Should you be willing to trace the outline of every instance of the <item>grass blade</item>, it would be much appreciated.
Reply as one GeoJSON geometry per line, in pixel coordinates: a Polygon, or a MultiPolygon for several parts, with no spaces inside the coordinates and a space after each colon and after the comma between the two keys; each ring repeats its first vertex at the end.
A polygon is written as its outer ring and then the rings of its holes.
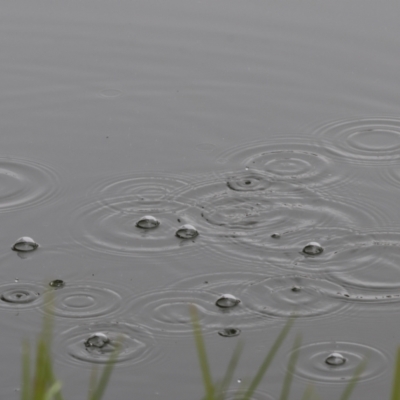
{"type": "Polygon", "coordinates": [[[56,394],[60,392],[61,388],[61,382],[57,381],[53,383],[53,384],[46,392],[45,397],[44,395],[43,400],[52,400],[56,395],[56,394]]]}
{"type": "Polygon", "coordinates": [[[22,383],[21,396],[21,400],[29,400],[29,395],[31,390],[30,385],[30,347],[28,342],[24,340],[23,344],[22,353],[22,383]]]}
{"type": "Polygon", "coordinates": [[[250,384],[243,398],[245,400],[249,400],[265,374],[274,358],[278,350],[282,344],[288,333],[292,325],[293,325],[294,319],[290,318],[281,331],[270,350],[265,358],[258,371],[254,378],[250,384]]]}
{"type": "Polygon", "coordinates": [[[214,400],[215,398],[214,394],[215,390],[208,361],[207,355],[203,338],[201,331],[199,320],[196,307],[194,305],[190,305],[190,311],[194,333],[195,343],[198,355],[203,381],[204,386],[206,394],[205,399],[208,400],[214,400]]]}
{"type": "Polygon", "coordinates": [[[223,393],[228,389],[230,382],[231,382],[239,360],[243,349],[243,343],[239,341],[233,353],[227,368],[226,372],[222,381],[215,396],[216,399],[222,400],[223,398],[223,393]]]}
{"type": "Polygon", "coordinates": [[[341,400],[347,400],[350,398],[351,394],[355,387],[360,376],[366,367],[367,361],[368,360],[364,359],[360,363],[355,370],[353,375],[346,387],[340,399],[341,400]]]}
{"type": "Polygon", "coordinates": [[[93,388],[94,389],[89,399],[92,400],[100,400],[104,394],[113,370],[115,364],[118,357],[120,350],[122,344],[118,343],[115,350],[112,353],[109,359],[104,367],[101,375],[97,383],[93,388]]]}
{"type": "Polygon", "coordinates": [[[293,379],[293,375],[299,354],[299,349],[301,342],[301,335],[298,334],[295,339],[292,350],[289,360],[288,364],[288,368],[284,378],[280,400],[287,400],[289,395],[291,384],[293,379]]]}
{"type": "Polygon", "coordinates": [[[391,400],[400,400],[400,347],[398,347],[397,351],[397,355],[395,363],[394,375],[393,379],[392,390],[391,400]]]}

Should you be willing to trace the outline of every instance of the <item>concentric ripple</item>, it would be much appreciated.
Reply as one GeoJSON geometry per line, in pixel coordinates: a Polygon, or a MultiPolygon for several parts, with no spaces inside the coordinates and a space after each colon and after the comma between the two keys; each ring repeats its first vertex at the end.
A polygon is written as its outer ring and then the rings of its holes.
{"type": "Polygon", "coordinates": [[[245,143],[228,150],[220,156],[219,161],[222,163],[229,163],[246,167],[249,173],[257,171],[265,173],[275,179],[292,182],[310,187],[323,186],[327,186],[338,183],[342,184],[352,178],[348,171],[340,171],[340,166],[335,164],[331,159],[323,154],[325,151],[315,144],[315,139],[303,138],[292,136],[287,136],[273,140],[245,143]]]}
{"type": "MultiPolygon", "coordinates": [[[[168,253],[184,253],[197,251],[202,238],[202,234],[192,240],[181,240],[176,237],[176,231],[183,224],[194,222],[182,212],[177,213],[171,210],[179,207],[177,202],[163,202],[161,207],[145,207],[141,205],[137,206],[124,198],[114,198],[105,205],[98,202],[87,204],[79,208],[70,220],[71,232],[75,241],[88,248],[105,253],[127,256],[140,256],[157,255],[164,256],[168,253]],[[141,217],[148,214],[153,216],[161,223],[154,229],[142,229],[136,226],[141,217]]],[[[185,208],[182,204],[181,209],[185,208]]]]}
{"type": "Polygon", "coordinates": [[[343,285],[351,289],[353,293],[358,294],[353,297],[359,301],[372,302],[381,302],[400,301],[400,283],[399,279],[400,271],[400,234],[395,232],[372,232],[370,233],[356,233],[346,238],[342,245],[336,248],[325,264],[325,266],[330,278],[343,285]]]}
{"type": "Polygon", "coordinates": [[[0,308],[33,308],[37,307],[42,304],[42,295],[44,291],[44,286],[33,283],[29,283],[15,282],[11,283],[0,285],[0,308]]]}
{"type": "MultiPolygon", "coordinates": [[[[349,381],[354,378],[356,369],[362,361],[367,361],[364,369],[359,376],[357,381],[363,381],[375,378],[383,374],[390,364],[387,355],[375,348],[365,345],[356,343],[342,342],[328,343],[330,342],[321,342],[306,345],[294,350],[299,352],[298,360],[294,372],[294,374],[303,379],[324,383],[341,383],[349,381]],[[330,365],[326,363],[326,358],[333,352],[339,353],[347,360],[341,365],[330,365]]],[[[285,369],[290,356],[290,353],[286,360],[285,369]]]]}
{"type": "Polygon", "coordinates": [[[193,328],[190,315],[190,305],[194,304],[197,309],[198,316],[202,329],[205,333],[216,332],[231,323],[233,317],[243,315],[243,308],[239,305],[231,309],[220,309],[215,303],[219,295],[203,290],[193,289],[189,290],[169,289],[150,292],[128,301],[127,308],[123,314],[130,316],[151,331],[160,336],[174,337],[179,336],[193,335],[193,328]]]}
{"type": "Polygon", "coordinates": [[[71,231],[75,241],[90,249],[112,254],[129,256],[148,255],[164,255],[169,252],[193,252],[202,237],[196,238],[196,246],[192,240],[182,241],[175,236],[176,230],[183,224],[193,224],[191,220],[187,218],[184,211],[188,206],[175,198],[177,191],[188,184],[178,177],[164,176],[127,176],[114,178],[100,184],[91,191],[89,196],[92,200],[78,208],[70,220],[71,226],[71,231]],[[159,224],[155,229],[142,229],[136,225],[145,216],[151,216],[157,220],[159,224]]]}
{"type": "Polygon", "coordinates": [[[378,117],[374,118],[367,118],[336,120],[325,124],[319,127],[315,130],[314,135],[318,137],[324,145],[330,154],[339,158],[344,161],[374,165],[379,164],[384,165],[400,162],[400,119],[387,117],[378,117]]]}
{"type": "Polygon", "coordinates": [[[108,317],[116,312],[122,305],[122,298],[120,294],[100,283],[96,287],[92,281],[90,285],[68,285],[54,292],[54,303],[48,311],[59,317],[72,318],[91,318],[108,317]]]}
{"type": "Polygon", "coordinates": [[[61,187],[58,176],[52,169],[44,165],[30,161],[11,158],[0,158],[0,212],[9,211],[36,206],[52,199],[60,192],[61,187]]]}
{"type": "Polygon", "coordinates": [[[316,279],[306,276],[297,275],[287,276],[269,276],[265,274],[249,273],[217,273],[213,274],[203,275],[185,279],[177,283],[177,287],[194,288],[190,290],[204,289],[212,293],[230,293],[241,300],[237,310],[233,310],[228,326],[244,330],[263,328],[269,324],[273,324],[276,318],[286,318],[294,315],[307,318],[314,317],[320,318],[340,312],[345,308],[351,307],[344,296],[348,292],[339,285],[323,279],[316,279]]]}
{"type": "Polygon", "coordinates": [[[146,361],[154,356],[155,341],[150,332],[140,325],[114,321],[109,322],[100,322],[76,326],[67,330],[63,334],[56,338],[56,342],[57,355],[62,356],[64,361],[82,365],[92,363],[104,364],[108,362],[111,354],[115,349],[119,342],[120,347],[116,364],[130,365],[146,361]],[[97,332],[101,332],[107,336],[109,341],[106,345],[100,348],[88,348],[85,344],[88,338],[97,332]]]}
{"type": "MultiPolygon", "coordinates": [[[[282,253],[285,241],[283,237],[289,233],[311,230],[317,227],[328,227],[361,229],[365,227],[376,226],[388,220],[383,210],[378,209],[364,198],[356,199],[343,198],[336,196],[325,197],[316,191],[300,187],[286,182],[281,190],[273,190],[274,184],[266,190],[246,192],[232,190],[218,177],[217,179],[193,184],[192,188],[177,197],[187,204],[193,204],[185,212],[204,237],[211,239],[208,248],[215,250],[220,254],[233,253],[234,258],[261,261],[269,261],[269,257],[274,256],[270,251],[274,249],[280,250],[279,257],[283,262],[287,262],[286,253],[282,253]],[[230,247],[229,243],[236,244],[230,247]],[[280,235],[281,239],[275,239],[280,235]]],[[[308,242],[299,243],[299,252],[308,242]]],[[[308,241],[321,241],[315,237],[310,237],[308,241]]]]}
{"type": "Polygon", "coordinates": [[[188,178],[177,175],[169,175],[158,172],[152,174],[143,174],[139,175],[135,174],[119,175],[102,181],[91,189],[88,197],[98,199],[103,205],[107,205],[115,211],[122,211],[126,213],[144,211],[154,209],[158,210],[171,211],[181,209],[182,204],[174,201],[176,192],[185,187],[188,183],[188,178]]]}
{"type": "Polygon", "coordinates": [[[337,312],[345,307],[346,303],[342,300],[344,289],[338,285],[322,279],[315,279],[305,276],[284,276],[265,279],[260,282],[255,282],[246,287],[241,296],[242,300],[246,307],[255,312],[272,317],[288,317],[292,316],[303,317],[320,317],[337,312]]]}

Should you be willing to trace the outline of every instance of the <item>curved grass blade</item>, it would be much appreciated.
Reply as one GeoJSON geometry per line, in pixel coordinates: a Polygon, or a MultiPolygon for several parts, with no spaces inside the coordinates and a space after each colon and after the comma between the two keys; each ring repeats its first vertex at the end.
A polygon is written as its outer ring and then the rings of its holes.
{"type": "Polygon", "coordinates": [[[293,345],[292,352],[290,356],[288,364],[288,368],[284,378],[280,399],[281,400],[288,400],[291,384],[293,379],[293,375],[298,358],[299,354],[299,349],[301,342],[301,336],[302,335],[298,334],[295,339],[293,345]]]}
{"type": "Polygon", "coordinates": [[[30,348],[28,340],[23,342],[22,353],[22,383],[21,396],[21,400],[29,400],[29,395],[31,390],[30,385],[31,374],[30,373],[30,348]]]}
{"type": "Polygon", "coordinates": [[[199,360],[205,391],[205,400],[215,400],[215,388],[212,379],[206,351],[198,316],[196,307],[194,305],[190,305],[190,311],[194,334],[195,342],[199,360]]]}
{"type": "Polygon", "coordinates": [[[270,350],[264,360],[259,369],[257,373],[251,382],[247,390],[244,395],[243,400],[249,400],[258,386],[273,360],[278,350],[282,344],[293,324],[295,318],[290,318],[281,331],[270,350]]]}
{"type": "Polygon", "coordinates": [[[340,396],[340,400],[348,400],[350,397],[361,375],[365,368],[367,363],[367,359],[363,359],[359,364],[355,370],[353,375],[346,387],[341,397],[340,396]]]}
{"type": "Polygon", "coordinates": [[[108,384],[110,378],[121,348],[121,344],[118,343],[115,350],[112,353],[109,359],[104,367],[100,377],[97,382],[97,371],[92,373],[91,380],[91,384],[93,384],[91,392],[88,397],[89,400],[100,400],[103,396],[108,384]]]}
{"type": "Polygon", "coordinates": [[[224,392],[228,389],[229,385],[232,380],[235,371],[243,349],[243,342],[239,341],[233,353],[229,363],[225,374],[223,379],[216,392],[215,397],[218,400],[223,400],[224,392]]]}

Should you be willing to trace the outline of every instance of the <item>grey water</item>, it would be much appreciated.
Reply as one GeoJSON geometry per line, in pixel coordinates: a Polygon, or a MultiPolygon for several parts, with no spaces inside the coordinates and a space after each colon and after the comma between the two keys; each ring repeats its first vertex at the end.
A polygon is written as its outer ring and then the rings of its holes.
{"type": "Polygon", "coordinates": [[[295,325],[253,399],[278,399],[291,351],[300,351],[291,394],[300,396],[310,381],[324,399],[337,399],[359,363],[368,358],[353,398],[376,399],[389,397],[396,348],[400,343],[398,316],[400,307],[400,219],[397,202],[400,191],[399,5],[389,1],[317,2],[225,1],[79,1],[57,2],[24,0],[2,4],[0,35],[0,216],[2,224],[0,246],[0,322],[1,334],[0,393],[3,398],[19,399],[21,341],[37,337],[44,314],[51,312],[55,319],[53,351],[56,372],[62,381],[65,398],[85,398],[92,365],[103,365],[121,336],[123,345],[105,398],[202,398],[203,389],[190,322],[189,304],[196,304],[215,378],[220,378],[239,339],[246,346],[226,398],[234,398],[234,391],[255,372],[288,317],[298,315],[295,325]],[[217,301],[228,294],[236,301],[234,307],[217,307],[217,301]],[[54,291],[54,307],[46,307],[45,291],[54,291]],[[302,333],[301,347],[291,349],[296,332],[302,333]],[[322,251],[302,251],[310,243],[320,244],[322,251]]]}

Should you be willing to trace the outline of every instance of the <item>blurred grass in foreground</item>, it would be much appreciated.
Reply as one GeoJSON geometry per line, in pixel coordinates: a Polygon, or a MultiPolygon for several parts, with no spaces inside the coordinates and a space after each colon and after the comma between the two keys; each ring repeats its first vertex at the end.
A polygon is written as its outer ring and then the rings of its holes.
{"type": "MultiPolygon", "coordinates": [[[[205,393],[203,400],[224,400],[238,363],[243,349],[243,344],[239,341],[228,364],[224,377],[219,381],[214,381],[212,375],[210,367],[196,307],[191,304],[190,311],[193,327],[194,336],[203,382],[205,393]]],[[[250,400],[255,391],[263,379],[275,356],[289,332],[294,322],[294,318],[290,318],[281,331],[252,379],[250,379],[248,385],[240,387],[236,393],[234,399],[237,400],[250,400]]],[[[279,400],[288,400],[293,376],[298,358],[301,341],[301,336],[297,334],[294,341],[290,358],[289,358],[287,371],[283,379],[281,392],[279,400]]],[[[352,377],[346,386],[339,400],[348,400],[350,397],[360,377],[366,366],[367,361],[363,360],[356,368],[352,377]]],[[[400,400],[400,347],[397,358],[395,381],[399,383],[393,386],[393,391],[392,400],[400,400]]],[[[305,388],[302,400],[319,400],[321,399],[312,386],[310,385],[305,388]]]]}
{"type": "MultiPolygon", "coordinates": [[[[44,316],[42,330],[37,340],[36,347],[36,354],[33,361],[33,371],[30,370],[32,366],[30,345],[28,341],[24,341],[22,349],[22,365],[21,400],[64,400],[61,390],[62,386],[61,382],[55,377],[51,353],[53,319],[50,312],[44,316]]],[[[89,384],[88,400],[101,400],[109,381],[114,366],[118,356],[119,346],[117,346],[117,350],[112,353],[107,363],[104,367],[100,375],[98,369],[93,367],[89,384]]],[[[45,297],[46,311],[50,311],[53,304],[53,299],[51,293],[47,293],[45,297]]]]}

